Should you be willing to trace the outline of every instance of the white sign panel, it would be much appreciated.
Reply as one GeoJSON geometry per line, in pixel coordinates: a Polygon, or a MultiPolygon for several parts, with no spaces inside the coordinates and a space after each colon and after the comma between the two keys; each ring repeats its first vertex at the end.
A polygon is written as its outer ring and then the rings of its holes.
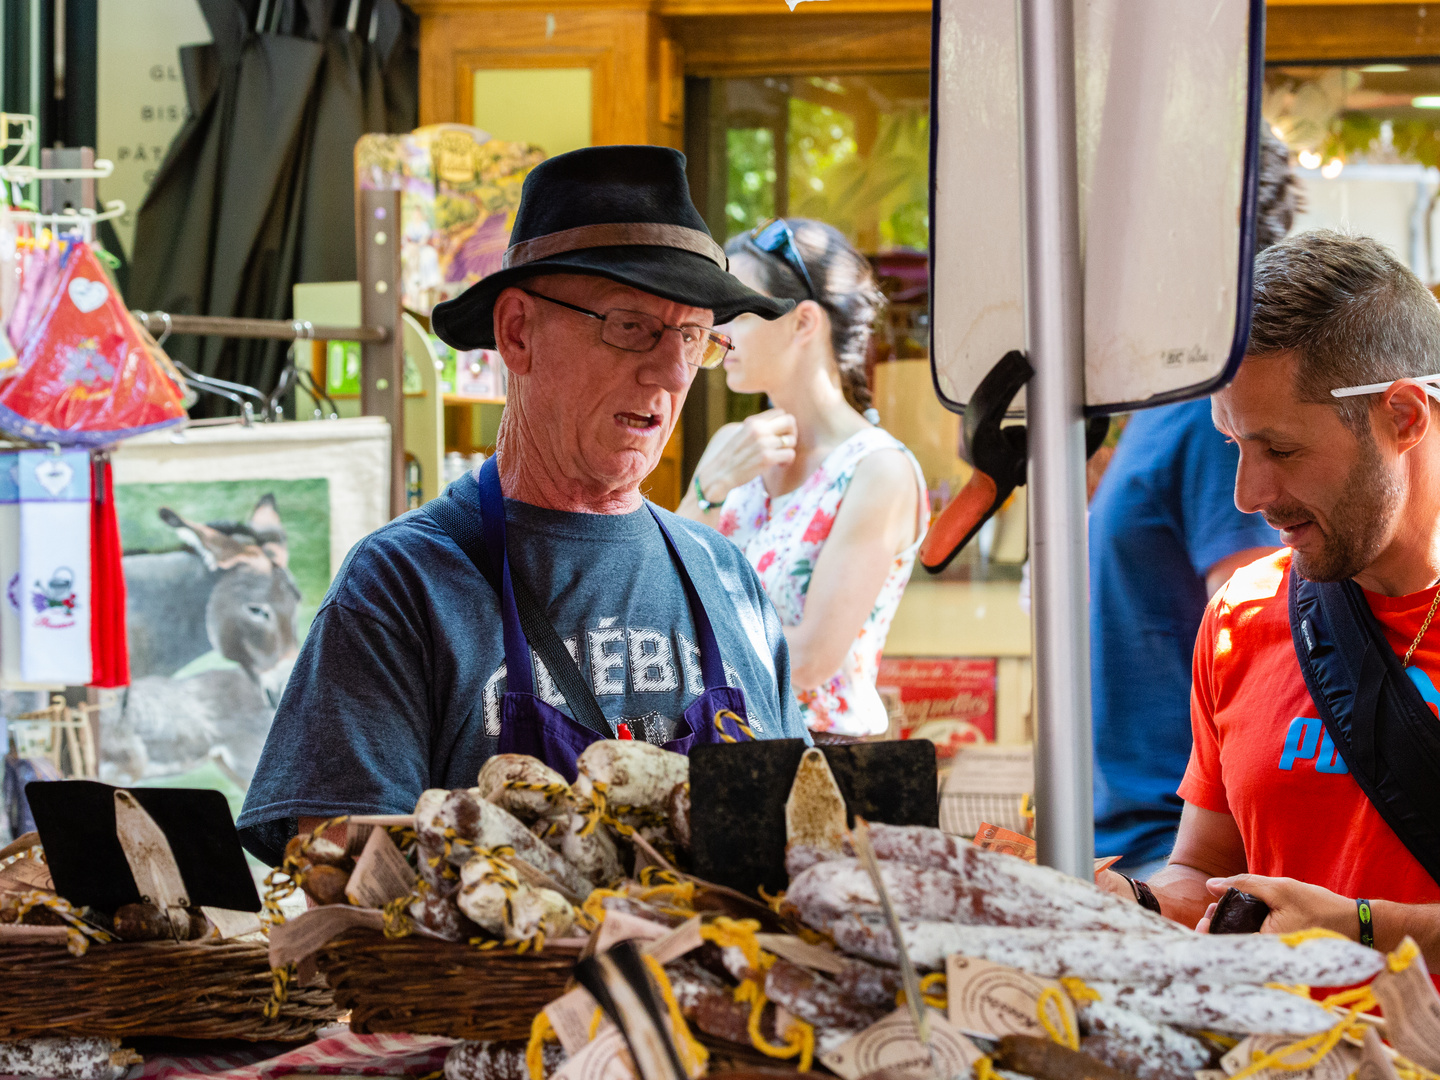
{"type": "MultiPolygon", "coordinates": [[[[1258,139],[1263,29],[1263,0],[1076,0],[1077,132],[1084,259],[1086,403],[1095,412],[1122,411],[1203,395],[1220,386],[1238,361],[1248,320],[1249,266],[1253,251],[1254,162],[1258,139]]],[[[1013,0],[938,0],[935,9],[936,54],[932,178],[932,353],[937,389],[951,407],[961,408],[982,378],[1009,349],[1025,349],[1019,74],[1016,9],[1013,0]]]]}

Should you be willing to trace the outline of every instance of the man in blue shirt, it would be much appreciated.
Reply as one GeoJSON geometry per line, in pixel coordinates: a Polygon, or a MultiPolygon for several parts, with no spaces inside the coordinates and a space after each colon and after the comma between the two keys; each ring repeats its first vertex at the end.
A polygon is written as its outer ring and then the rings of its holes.
{"type": "MultiPolygon", "coordinates": [[[[1139,412],[1131,418],[1092,500],[1089,522],[1096,854],[1124,856],[1119,869],[1140,880],[1166,864],[1184,804],[1176,792],[1186,768],[1191,748],[1190,697],[1192,650],[1207,602],[1235,570],[1280,546],[1278,535],[1257,515],[1242,514],[1234,505],[1233,488],[1239,453],[1214,427],[1208,398],[1139,412]]],[[[1300,203],[1285,145],[1267,131],[1262,141],[1256,252],[1282,239],[1300,203]]]]}

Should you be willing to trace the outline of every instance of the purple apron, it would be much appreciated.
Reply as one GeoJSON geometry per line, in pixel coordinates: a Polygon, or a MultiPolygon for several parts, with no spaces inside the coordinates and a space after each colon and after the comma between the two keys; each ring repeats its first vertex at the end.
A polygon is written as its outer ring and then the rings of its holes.
{"type": "MultiPolygon", "coordinates": [[[[576,758],[591,743],[616,736],[612,730],[601,732],[570,717],[536,695],[532,651],[521,625],[506,547],[504,502],[494,456],[481,467],[478,476],[482,532],[492,567],[500,567],[500,601],[506,664],[506,691],[501,698],[499,752],[525,754],[538,758],[573,783],[577,776],[576,758]]],[[[697,745],[751,739],[743,692],[726,684],[718,641],[691,578],[662,519],[646,504],[658,526],[685,591],[697,634],[704,691],[685,711],[665,749],[686,755],[697,745]]],[[[555,662],[573,661],[567,653],[555,662]]],[[[579,716],[575,701],[568,703],[579,716]]],[[[587,684],[584,691],[594,700],[587,684]]],[[[601,715],[597,703],[593,715],[601,715]]]]}

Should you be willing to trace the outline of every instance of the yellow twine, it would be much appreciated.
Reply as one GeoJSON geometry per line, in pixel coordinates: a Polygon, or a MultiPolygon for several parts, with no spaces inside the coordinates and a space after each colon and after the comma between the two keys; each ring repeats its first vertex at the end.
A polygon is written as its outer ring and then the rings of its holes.
{"type": "Polygon", "coordinates": [[[735,743],[739,741],[727,733],[723,727],[722,720],[726,718],[733,720],[737,727],[741,731],[754,742],[755,736],[752,730],[736,713],[728,709],[722,709],[717,711],[713,719],[714,725],[722,740],[729,743],[735,743]]]}
{"type": "Polygon", "coordinates": [[[275,1020],[278,1016],[281,1008],[288,999],[288,987],[291,980],[294,976],[295,967],[293,963],[283,967],[271,969],[272,987],[271,997],[262,1010],[263,1017],[268,1020],[275,1020]]]}
{"type": "Polygon", "coordinates": [[[1201,1037],[1210,1041],[1223,1049],[1228,1051],[1238,1045],[1240,1040],[1232,1036],[1208,1030],[1202,1030],[1198,1032],[1201,1037]]]}
{"type": "Polygon", "coordinates": [[[804,1072],[809,1071],[813,1061],[814,1049],[814,1031],[811,1025],[797,1018],[793,1018],[785,1033],[786,1042],[778,1046],[767,1041],[762,1034],[760,1026],[763,1012],[768,1000],[760,983],[753,979],[744,979],[734,991],[734,998],[737,1002],[750,1004],[750,1013],[746,1028],[754,1048],[771,1058],[786,1059],[799,1056],[798,1070],[804,1072]]]}
{"type": "Polygon", "coordinates": [[[662,965],[651,955],[643,953],[643,961],[655,981],[668,1010],[673,1037],[680,1054],[685,1072],[693,1076],[703,1074],[709,1060],[708,1050],[695,1039],[684,1018],[667,975],[662,965]]]}
{"type": "Polygon", "coordinates": [[[546,1041],[559,1042],[558,1037],[555,1033],[547,1013],[542,1009],[533,1019],[526,1051],[526,1063],[530,1080],[544,1080],[543,1046],[546,1041]]]}
{"type": "MultiPolygon", "coordinates": [[[[307,854],[312,843],[330,829],[348,821],[348,814],[321,821],[301,843],[298,856],[285,855],[280,866],[272,869],[267,875],[264,882],[266,890],[263,905],[266,917],[262,921],[262,929],[267,935],[272,927],[283,924],[286,920],[279,903],[303,886],[304,875],[299,864],[299,857],[307,854]]],[[[288,988],[296,967],[292,964],[281,968],[271,968],[272,993],[261,1014],[267,1019],[273,1020],[278,1017],[281,1007],[288,1000],[288,988]]]]}
{"type": "MultiPolygon", "coordinates": [[[[947,1008],[948,994],[946,987],[946,975],[942,972],[933,972],[924,976],[920,981],[920,989],[923,1002],[928,1006],[942,1010],[947,1008]],[[931,994],[931,988],[938,985],[942,988],[939,994],[931,994]]],[[[909,1001],[906,992],[903,988],[897,991],[895,999],[896,1007],[902,1007],[909,1001]]]]}
{"type": "Polygon", "coordinates": [[[1390,971],[1398,974],[1408,969],[1420,953],[1418,946],[1412,939],[1406,938],[1396,949],[1387,956],[1387,965],[1390,971]]]}
{"type": "Polygon", "coordinates": [[[16,912],[16,923],[21,922],[26,914],[37,907],[48,909],[63,920],[65,924],[67,950],[72,956],[79,957],[85,955],[92,940],[102,944],[111,942],[115,939],[108,933],[84,922],[69,902],[52,892],[41,890],[30,890],[20,895],[13,905],[16,912]]]}
{"type": "Polygon", "coordinates": [[[603,1009],[597,1006],[592,1017],[589,1028],[588,1039],[592,1041],[595,1037],[601,1024],[605,1018],[603,1009]]]}
{"type": "Polygon", "coordinates": [[[974,1064],[975,1080],[1000,1080],[994,1068],[992,1058],[987,1054],[977,1059],[974,1064]]]}
{"type": "Polygon", "coordinates": [[[621,897],[626,894],[613,889],[597,888],[592,891],[582,905],[578,913],[578,920],[583,929],[591,931],[597,928],[605,919],[607,912],[603,904],[604,899],[608,897],[621,897]]]}
{"type": "Polygon", "coordinates": [[[1307,984],[1287,984],[1278,982],[1264,983],[1265,988],[1279,990],[1301,997],[1308,999],[1311,997],[1310,988],[1307,984]]]}
{"type": "Polygon", "coordinates": [[[1060,990],[1053,986],[1047,986],[1041,992],[1037,999],[1036,1005],[1039,1022],[1054,1042],[1070,1049],[1079,1051],[1078,1035],[1065,1004],[1065,1000],[1060,990]],[[1052,1005],[1059,1018],[1058,1026],[1051,1020],[1049,1005],[1052,1005]]]}
{"type": "Polygon", "coordinates": [[[1334,931],[1316,927],[1280,935],[1278,939],[1288,946],[1294,948],[1309,940],[1328,939],[1351,940],[1344,935],[1334,931]]]}
{"type": "Polygon", "coordinates": [[[1283,1071],[1302,1071],[1314,1067],[1332,1051],[1346,1034],[1356,1034],[1355,1021],[1358,1014],[1377,1003],[1367,987],[1332,995],[1320,1004],[1355,1001],[1343,1019],[1327,1031],[1314,1034],[1287,1046],[1262,1054],[1255,1054],[1250,1064],[1233,1074],[1229,1080],[1243,1080],[1271,1068],[1283,1071]],[[1297,1063],[1288,1063],[1283,1060],[1299,1052],[1314,1049],[1310,1056],[1297,1063]]]}
{"type": "Polygon", "coordinates": [[[733,993],[734,1001],[751,1005],[747,1029],[754,1047],[767,1056],[778,1059],[786,1059],[799,1056],[799,1071],[808,1071],[813,1063],[814,1049],[814,1028],[804,1021],[794,1017],[785,1034],[786,1042],[778,1046],[767,1041],[761,1032],[760,1025],[763,1010],[768,1001],[763,988],[763,975],[775,963],[776,957],[763,951],[755,935],[760,929],[759,921],[751,919],[737,920],[722,916],[701,925],[701,937],[723,948],[734,947],[741,950],[752,976],[743,980],[733,993]]]}
{"type": "Polygon", "coordinates": [[[1102,997],[1100,993],[1089,986],[1081,979],[1074,977],[1061,977],[1059,981],[1071,998],[1076,1002],[1087,1001],[1101,1001],[1102,997]]]}

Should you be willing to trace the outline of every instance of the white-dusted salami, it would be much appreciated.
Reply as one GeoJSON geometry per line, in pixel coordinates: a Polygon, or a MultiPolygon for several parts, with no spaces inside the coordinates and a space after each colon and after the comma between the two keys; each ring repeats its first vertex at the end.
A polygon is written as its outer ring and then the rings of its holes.
{"type": "Polygon", "coordinates": [[[1159,1024],[1119,1006],[1101,1001],[1080,1001],[1076,1003],[1084,1036],[1081,1049],[1108,1065],[1134,1075],[1140,1080],[1191,1080],[1195,1071],[1211,1066],[1213,1055],[1211,1048],[1199,1039],[1171,1026],[1159,1024]]]}
{"type": "MultiPolygon", "coordinates": [[[[869,874],[856,858],[846,858],[818,862],[794,878],[786,894],[787,902],[795,907],[805,923],[823,930],[835,919],[852,912],[880,911],[879,899],[869,874]]],[[[880,862],[880,871],[897,917],[913,919],[973,922],[973,895],[958,874],[896,862],[880,862]]]]}
{"type": "MultiPolygon", "coordinates": [[[[1283,982],[1325,986],[1355,985],[1373,977],[1384,965],[1384,955],[1344,939],[1328,937],[1309,938],[1291,946],[1275,936],[1085,932],[1031,928],[972,926],[930,921],[902,920],[901,929],[909,955],[917,966],[938,971],[952,952],[985,959],[1047,978],[1074,976],[1089,982],[1116,982],[1128,985],[1162,985],[1173,980],[1212,984],[1283,982]]],[[[885,922],[872,916],[849,915],[834,921],[829,928],[839,947],[856,955],[886,963],[896,963],[895,947],[885,922]]]]}
{"type": "Polygon", "coordinates": [[[840,987],[823,976],[782,959],[775,962],[766,974],[765,991],[769,998],[819,1030],[843,1029],[852,1034],[865,1029],[893,1011],[893,1001],[890,1008],[877,1008],[866,1006],[849,997],[840,987]]]}
{"type": "Polygon", "coordinates": [[[675,786],[689,781],[689,762],[687,757],[640,740],[601,740],[590,745],[577,759],[578,777],[572,789],[582,798],[592,796],[597,783],[605,785],[605,797],[613,812],[617,806],[635,807],[666,812],[668,799],[675,786]]]}
{"type": "Polygon", "coordinates": [[[602,828],[586,829],[589,822],[586,816],[577,812],[570,812],[568,818],[555,822],[555,830],[547,840],[552,848],[557,845],[561,856],[594,886],[608,886],[624,875],[616,843],[608,831],[602,828]]]}
{"type": "Polygon", "coordinates": [[[0,1075],[66,1078],[66,1080],[119,1080],[133,1064],[139,1064],[142,1059],[133,1051],[121,1048],[119,1038],[99,1036],[46,1037],[0,1042],[0,1075]]]}
{"type": "MultiPolygon", "coordinates": [[[[489,1041],[462,1041],[455,1044],[448,1053],[444,1065],[444,1080],[530,1080],[527,1062],[527,1044],[525,1040],[495,1042],[489,1041]]],[[[551,1077],[567,1059],[559,1044],[548,1041],[542,1044],[543,1077],[551,1077]]]]}
{"type": "Polygon", "coordinates": [[[1118,1005],[1156,1022],[1189,1028],[1241,1034],[1280,1034],[1302,1036],[1328,1030],[1336,1019],[1314,1001],[1282,990],[1256,985],[1232,985],[1176,981],[1163,986],[1144,986],[1097,983],[1091,985],[1108,1004],[1118,1005]]]}
{"type": "Polygon", "coordinates": [[[563,887],[581,896],[588,895],[592,885],[577,869],[533,834],[521,821],[500,807],[480,798],[478,789],[462,789],[448,792],[425,791],[416,805],[416,828],[422,855],[449,850],[448,860],[457,867],[466,863],[475,851],[511,847],[516,857],[549,875],[563,887]]]}
{"type": "Polygon", "coordinates": [[[480,797],[501,807],[527,824],[546,818],[561,816],[570,812],[571,787],[558,772],[532,756],[517,754],[496,754],[487,759],[478,776],[477,789],[480,797]]]}
{"type": "Polygon", "coordinates": [[[973,922],[983,925],[1131,931],[1185,935],[1190,932],[1137,904],[1101,890],[1093,884],[1007,854],[989,851],[930,827],[875,824],[870,827],[870,839],[878,859],[951,872],[962,878],[974,898],[973,922]]]}

